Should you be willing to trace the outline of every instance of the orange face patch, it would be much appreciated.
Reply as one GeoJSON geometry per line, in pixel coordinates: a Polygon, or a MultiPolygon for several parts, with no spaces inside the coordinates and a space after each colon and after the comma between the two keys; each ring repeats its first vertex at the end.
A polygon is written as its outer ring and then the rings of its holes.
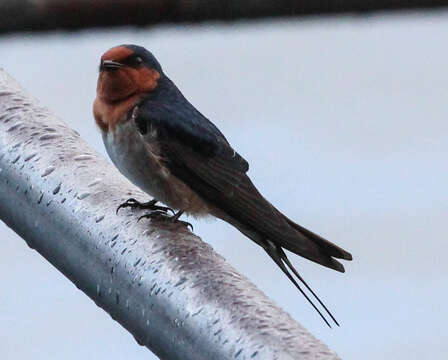
{"type": "Polygon", "coordinates": [[[144,92],[148,92],[153,90],[157,87],[158,81],[160,77],[160,73],[155,70],[144,67],[140,69],[139,70],[139,87],[140,91],[144,92]]]}
{"type": "Polygon", "coordinates": [[[97,86],[97,96],[107,102],[114,102],[123,100],[130,96],[141,93],[149,92],[153,90],[157,87],[160,74],[157,70],[147,68],[143,66],[138,68],[124,66],[121,68],[110,71],[102,71],[99,76],[97,86]]]}
{"type": "Polygon", "coordinates": [[[103,132],[113,131],[118,123],[128,120],[127,114],[131,111],[133,107],[137,105],[143,95],[139,95],[134,95],[116,104],[111,104],[104,101],[97,97],[94,102],[93,111],[95,120],[97,125],[103,132]]]}
{"type": "Polygon", "coordinates": [[[123,60],[129,56],[133,53],[133,51],[127,48],[122,46],[120,46],[112,48],[102,55],[101,59],[102,61],[106,60],[110,60],[119,62],[123,60]]]}
{"type": "MultiPolygon", "coordinates": [[[[143,96],[156,88],[161,75],[157,70],[149,68],[143,65],[136,67],[124,65],[122,67],[112,70],[105,70],[100,72],[97,85],[97,97],[94,104],[94,113],[98,126],[104,131],[113,130],[118,123],[127,120],[127,112],[140,101],[143,96]]],[[[100,61],[110,60],[118,62],[122,61],[132,54],[132,50],[125,47],[115,47],[106,52],[102,57],[100,61]]]]}
{"type": "MultiPolygon", "coordinates": [[[[114,102],[121,100],[138,93],[150,92],[156,88],[160,77],[160,73],[154,69],[149,68],[143,65],[136,67],[124,65],[114,70],[109,70],[101,71],[98,79],[97,90],[97,95],[105,101],[114,102]]],[[[118,46],[107,51],[101,58],[101,62],[108,60],[118,62],[122,62],[127,58],[133,54],[132,50],[122,46],[118,46]]]]}

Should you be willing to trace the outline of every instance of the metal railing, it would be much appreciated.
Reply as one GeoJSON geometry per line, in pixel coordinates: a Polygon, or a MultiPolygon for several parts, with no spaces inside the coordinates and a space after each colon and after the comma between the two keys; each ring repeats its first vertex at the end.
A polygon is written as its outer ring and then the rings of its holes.
{"type": "Polygon", "coordinates": [[[207,245],[184,227],[158,222],[137,221],[137,213],[124,209],[116,214],[117,206],[129,197],[144,199],[148,197],[131,184],[111,165],[88,146],[78,134],[22,90],[16,82],[0,69],[0,218],[27,242],[132,334],[140,344],[146,346],[162,359],[204,360],[237,359],[337,359],[336,355],[304,329],[244,277],[238,273],[207,245]]]}

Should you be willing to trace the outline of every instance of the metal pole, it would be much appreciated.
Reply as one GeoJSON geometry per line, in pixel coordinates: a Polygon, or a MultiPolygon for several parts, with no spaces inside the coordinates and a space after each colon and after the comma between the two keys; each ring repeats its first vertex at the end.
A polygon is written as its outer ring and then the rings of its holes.
{"type": "Polygon", "coordinates": [[[244,277],[238,273],[206,244],[182,226],[157,222],[137,221],[137,215],[133,211],[123,210],[116,216],[117,205],[130,197],[141,199],[148,198],[118,173],[116,169],[94,151],[71,129],[34,99],[25,93],[15,81],[0,68],[0,218],[78,287],[131,333],[141,345],[146,346],[162,359],[203,360],[238,359],[337,359],[336,355],[304,329],[244,277]]]}

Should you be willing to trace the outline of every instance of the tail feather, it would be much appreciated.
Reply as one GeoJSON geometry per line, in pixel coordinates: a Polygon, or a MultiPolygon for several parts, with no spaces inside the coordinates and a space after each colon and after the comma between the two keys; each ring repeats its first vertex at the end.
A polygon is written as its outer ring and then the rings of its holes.
{"type": "Polygon", "coordinates": [[[267,221],[263,222],[263,226],[258,227],[254,226],[249,226],[223,213],[219,213],[217,216],[230,223],[255,242],[262,247],[282,271],[302,294],[328,326],[331,328],[330,324],[323,314],[307,294],[300,286],[293,275],[300,281],[335,323],[338,327],[340,325],[325,305],[305,281],[294,267],[287,257],[284,248],[298,255],[327,267],[341,272],[345,271],[343,265],[334,258],[348,260],[352,260],[351,254],[341,248],[293,222],[274,208],[273,215],[278,217],[271,222],[267,221]]]}
{"type": "Polygon", "coordinates": [[[307,283],[301,276],[291,263],[287,257],[285,253],[281,247],[277,247],[277,252],[281,255],[282,259],[290,269],[303,284],[325,310],[335,323],[336,325],[340,326],[338,322],[326,306],[315,293],[307,283]]]}
{"type": "Polygon", "coordinates": [[[300,286],[288,270],[285,264],[290,268],[297,277],[306,287],[317,300],[333,320],[338,327],[339,324],[332,314],[298,273],[292,265],[286,255],[280,247],[271,242],[272,241],[266,240],[264,248],[267,253],[283,272],[290,280],[306,299],[323,320],[327,325],[327,326],[331,328],[330,324],[323,314],[300,286]]]}

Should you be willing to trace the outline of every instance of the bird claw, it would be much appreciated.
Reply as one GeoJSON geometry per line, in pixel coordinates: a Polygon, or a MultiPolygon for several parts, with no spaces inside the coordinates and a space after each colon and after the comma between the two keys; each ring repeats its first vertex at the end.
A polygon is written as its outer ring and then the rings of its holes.
{"type": "MultiPolygon", "coordinates": [[[[194,231],[193,226],[192,224],[186,221],[178,220],[179,219],[171,221],[174,223],[179,223],[188,228],[189,226],[192,232],[194,231]]],[[[174,217],[173,215],[172,219],[174,217]]]]}
{"type": "Polygon", "coordinates": [[[174,224],[175,223],[181,224],[187,227],[187,228],[190,227],[192,232],[193,231],[193,227],[191,223],[177,219],[179,218],[178,214],[172,216],[168,216],[165,212],[157,210],[154,211],[146,214],[145,214],[139,217],[138,220],[139,221],[144,218],[153,219],[160,219],[158,220],[169,222],[174,224]]]}
{"type": "Polygon", "coordinates": [[[143,215],[139,217],[137,221],[139,222],[140,220],[145,218],[152,219],[156,218],[163,219],[169,219],[172,217],[168,217],[165,212],[158,210],[156,210],[149,213],[143,215]]]}
{"type": "Polygon", "coordinates": [[[174,215],[174,210],[168,207],[155,205],[158,201],[159,200],[153,199],[150,202],[142,203],[133,198],[130,198],[125,202],[119,205],[116,211],[116,215],[117,214],[121,208],[125,208],[129,207],[133,209],[135,208],[142,209],[158,211],[165,212],[171,211],[174,215]]]}

